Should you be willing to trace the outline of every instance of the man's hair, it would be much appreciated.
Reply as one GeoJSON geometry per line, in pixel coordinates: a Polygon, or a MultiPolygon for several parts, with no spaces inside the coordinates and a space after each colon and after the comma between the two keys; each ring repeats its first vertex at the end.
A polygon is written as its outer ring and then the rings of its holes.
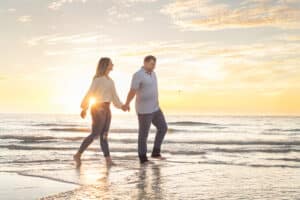
{"type": "Polygon", "coordinates": [[[152,55],[149,55],[144,58],[144,62],[148,62],[152,60],[155,62],[156,62],[156,57],[152,55]]]}

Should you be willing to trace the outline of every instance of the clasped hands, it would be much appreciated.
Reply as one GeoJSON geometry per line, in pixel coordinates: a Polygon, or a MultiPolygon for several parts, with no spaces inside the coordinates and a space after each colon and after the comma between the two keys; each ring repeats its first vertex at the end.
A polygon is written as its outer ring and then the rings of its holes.
{"type": "Polygon", "coordinates": [[[123,104],[121,108],[124,112],[128,111],[129,113],[130,109],[130,108],[129,104],[123,104]]]}
{"type": "MultiPolygon", "coordinates": [[[[129,112],[130,111],[130,107],[129,104],[123,104],[121,108],[124,112],[128,111],[129,112]]],[[[83,120],[86,116],[86,109],[82,109],[82,110],[80,114],[80,115],[83,120]]]]}

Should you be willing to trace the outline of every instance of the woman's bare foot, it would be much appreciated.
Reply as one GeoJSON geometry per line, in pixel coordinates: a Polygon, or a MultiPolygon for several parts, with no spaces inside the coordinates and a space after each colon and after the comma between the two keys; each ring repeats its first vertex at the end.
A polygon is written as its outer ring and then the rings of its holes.
{"type": "Polygon", "coordinates": [[[81,164],[81,154],[80,153],[76,153],[73,157],[74,160],[76,164],[76,167],[79,167],[81,164]]]}
{"type": "Polygon", "coordinates": [[[108,166],[115,166],[116,165],[112,160],[110,156],[106,157],[105,158],[107,167],[108,166]]]}

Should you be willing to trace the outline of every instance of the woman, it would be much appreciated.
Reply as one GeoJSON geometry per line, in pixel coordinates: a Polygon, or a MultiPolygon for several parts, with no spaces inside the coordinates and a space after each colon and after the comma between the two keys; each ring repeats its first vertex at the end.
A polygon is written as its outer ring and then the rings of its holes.
{"type": "Polygon", "coordinates": [[[114,68],[110,58],[105,57],[100,59],[97,68],[96,73],[94,77],[91,85],[87,93],[82,101],[81,106],[82,110],[80,114],[82,118],[85,118],[87,110],[89,106],[91,97],[93,97],[95,101],[91,107],[92,125],[91,130],[91,134],[84,139],[77,153],[73,157],[79,167],[81,163],[81,155],[97,136],[100,136],[100,145],[107,163],[109,165],[114,165],[110,156],[109,147],[107,140],[108,133],[110,125],[111,119],[110,102],[114,103],[114,106],[123,110],[124,111],[129,110],[120,100],[117,94],[113,80],[109,76],[110,71],[114,68]]]}

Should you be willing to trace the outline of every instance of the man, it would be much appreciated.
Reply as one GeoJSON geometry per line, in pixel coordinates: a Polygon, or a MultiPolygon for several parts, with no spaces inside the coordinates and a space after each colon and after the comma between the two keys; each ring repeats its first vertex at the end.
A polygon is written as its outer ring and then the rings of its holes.
{"type": "Polygon", "coordinates": [[[148,134],[150,129],[151,123],[155,126],[157,130],[155,138],[154,145],[151,157],[159,159],[164,159],[161,155],[161,145],[163,141],[165,135],[167,131],[167,125],[163,114],[159,106],[158,97],[158,92],[157,79],[154,70],[156,63],[156,58],[151,55],[144,57],[144,65],[133,76],[131,84],[131,88],[128,94],[126,103],[125,104],[129,110],[130,101],[136,96],[135,106],[138,118],[139,125],[138,132],[138,153],[141,164],[142,163],[148,162],[147,153],[147,142],[148,134]]]}

